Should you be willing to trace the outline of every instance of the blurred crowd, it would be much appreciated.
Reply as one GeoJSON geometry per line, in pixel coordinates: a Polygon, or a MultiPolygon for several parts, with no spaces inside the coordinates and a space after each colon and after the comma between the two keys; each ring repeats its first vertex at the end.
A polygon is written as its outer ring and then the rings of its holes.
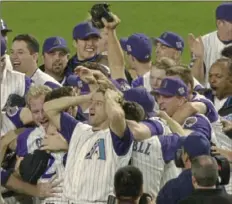
{"type": "Polygon", "coordinates": [[[1,136],[0,140],[1,180],[1,203],[8,204],[133,204],[202,204],[213,203],[232,204],[232,171],[230,167],[232,163],[232,3],[224,3],[215,8],[215,30],[202,36],[196,37],[192,33],[188,34],[187,43],[179,34],[166,30],[157,37],[151,37],[139,32],[124,38],[117,38],[117,28],[124,20],[107,10],[100,20],[102,28],[97,27],[91,18],[77,24],[73,29],[73,42],[76,52],[71,54],[65,39],[59,36],[47,37],[41,46],[36,38],[29,34],[15,34],[6,23],[7,19],[1,19],[1,53],[0,70],[1,92],[1,136]],[[187,46],[191,59],[188,65],[182,62],[182,55],[187,46]],[[7,35],[15,35],[9,48],[7,35]],[[42,64],[38,63],[42,53],[42,64]]]}

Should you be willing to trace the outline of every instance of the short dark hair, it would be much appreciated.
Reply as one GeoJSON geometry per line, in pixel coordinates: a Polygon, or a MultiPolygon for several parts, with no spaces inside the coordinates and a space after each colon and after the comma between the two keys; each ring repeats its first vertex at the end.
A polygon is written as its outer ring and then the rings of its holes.
{"type": "Polygon", "coordinates": [[[45,102],[51,101],[52,100],[57,99],[62,97],[73,96],[73,88],[69,86],[66,86],[62,87],[54,89],[45,96],[45,102]]]}
{"type": "Polygon", "coordinates": [[[123,108],[125,114],[125,118],[128,120],[133,120],[137,122],[139,122],[145,119],[146,117],[145,111],[144,111],[143,107],[139,104],[135,102],[128,101],[124,101],[122,104],[122,108],[123,108]]]}
{"type": "Polygon", "coordinates": [[[195,178],[199,186],[206,187],[211,187],[215,185],[216,185],[218,177],[218,165],[215,159],[215,158],[212,157],[207,155],[201,155],[203,156],[199,156],[192,159],[191,164],[191,168],[192,174],[195,178]]]}
{"type": "Polygon", "coordinates": [[[19,34],[21,35],[17,35],[16,38],[15,36],[12,42],[19,41],[24,41],[26,43],[29,50],[31,54],[38,53],[39,53],[39,43],[36,38],[29,34],[19,34]]]}
{"type": "Polygon", "coordinates": [[[116,172],[116,173],[114,177],[114,184],[115,194],[118,200],[119,198],[119,201],[121,197],[126,197],[136,200],[142,195],[143,176],[140,170],[137,168],[133,166],[126,166],[121,168],[116,172]]]}
{"type": "Polygon", "coordinates": [[[232,45],[227,47],[226,47],[221,51],[221,55],[224,57],[227,57],[232,59],[232,45]]]}

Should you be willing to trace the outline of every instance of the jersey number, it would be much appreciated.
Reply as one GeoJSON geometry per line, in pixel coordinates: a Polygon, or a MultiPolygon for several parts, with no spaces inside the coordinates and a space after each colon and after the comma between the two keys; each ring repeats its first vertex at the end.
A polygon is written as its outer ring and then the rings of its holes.
{"type": "Polygon", "coordinates": [[[104,160],[106,159],[105,152],[105,144],[104,139],[98,139],[94,144],[90,151],[86,154],[85,159],[93,159],[91,158],[95,155],[97,155],[97,159],[100,160],[104,160]]]}

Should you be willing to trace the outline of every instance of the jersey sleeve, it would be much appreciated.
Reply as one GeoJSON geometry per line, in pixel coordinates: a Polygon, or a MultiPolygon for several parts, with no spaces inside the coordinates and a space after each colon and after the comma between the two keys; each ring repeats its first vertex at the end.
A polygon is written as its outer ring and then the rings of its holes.
{"type": "Polygon", "coordinates": [[[111,135],[113,144],[114,150],[118,156],[122,156],[127,154],[132,144],[133,140],[133,135],[129,128],[127,127],[126,127],[123,137],[118,137],[114,132],[110,130],[111,135]]]}
{"type": "Polygon", "coordinates": [[[210,140],[211,140],[212,132],[212,127],[210,123],[207,118],[203,115],[197,114],[197,115],[189,117],[185,120],[183,127],[186,129],[188,129],[194,131],[199,132],[205,136],[210,140]]]}
{"type": "Polygon", "coordinates": [[[161,145],[163,158],[166,164],[167,163],[170,161],[175,159],[175,155],[177,150],[179,146],[179,140],[180,136],[177,134],[171,134],[173,135],[163,136],[159,136],[159,138],[161,145]]]}
{"type": "Polygon", "coordinates": [[[52,81],[48,81],[43,85],[45,85],[51,88],[52,89],[59,88],[62,86],[57,83],[51,82],[52,81]]]}
{"type": "Polygon", "coordinates": [[[73,132],[76,126],[79,122],[79,121],[72,117],[72,116],[65,112],[61,112],[60,119],[60,132],[67,141],[69,143],[71,139],[73,132]]]}
{"type": "Polygon", "coordinates": [[[151,135],[152,136],[159,135],[163,135],[164,133],[164,127],[161,121],[157,120],[147,119],[149,120],[142,121],[141,123],[145,125],[150,129],[151,135]]]}
{"type": "Polygon", "coordinates": [[[2,186],[6,185],[7,182],[9,178],[12,173],[12,171],[8,170],[8,171],[2,168],[1,169],[1,184],[2,186]]]}
{"type": "Polygon", "coordinates": [[[6,115],[9,119],[15,126],[16,128],[20,128],[24,127],[24,125],[20,118],[20,114],[22,110],[22,108],[19,108],[15,106],[16,107],[9,107],[7,111],[6,110],[6,115]]]}
{"type": "Polygon", "coordinates": [[[22,157],[24,157],[27,153],[28,155],[28,152],[27,141],[30,134],[34,129],[35,128],[29,128],[27,129],[22,133],[18,136],[17,140],[16,151],[17,156],[22,157]]]}
{"type": "Polygon", "coordinates": [[[132,88],[141,87],[142,86],[143,88],[144,84],[144,78],[141,76],[139,77],[131,82],[133,83],[131,84],[132,88]]]}

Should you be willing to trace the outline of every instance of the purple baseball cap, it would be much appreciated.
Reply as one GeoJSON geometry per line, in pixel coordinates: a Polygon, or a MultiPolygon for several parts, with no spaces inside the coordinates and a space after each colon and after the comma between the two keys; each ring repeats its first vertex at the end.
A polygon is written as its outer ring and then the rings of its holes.
{"type": "Polygon", "coordinates": [[[177,34],[173,32],[164,32],[160,37],[153,39],[156,41],[154,42],[159,42],[164,45],[168,47],[176,49],[182,52],[184,49],[184,41],[182,37],[177,34]]]}
{"type": "Polygon", "coordinates": [[[134,57],[140,61],[143,61],[151,59],[152,53],[152,43],[150,38],[144,34],[140,33],[136,33],[127,38],[121,38],[120,41],[121,46],[123,50],[130,54],[134,57]]]}
{"type": "Polygon", "coordinates": [[[232,3],[224,3],[220,5],[219,5],[216,10],[216,19],[223,20],[230,22],[232,22],[232,3]]]}
{"type": "Polygon", "coordinates": [[[155,100],[154,98],[145,88],[141,87],[136,87],[138,88],[132,88],[125,91],[123,91],[124,97],[125,100],[129,101],[136,102],[143,107],[144,110],[149,118],[155,116],[154,108],[155,104],[155,100]]]}
{"type": "Polygon", "coordinates": [[[0,25],[1,31],[10,32],[12,32],[12,29],[8,28],[8,27],[4,20],[2,19],[0,19],[0,25]]]}
{"type": "Polygon", "coordinates": [[[74,40],[81,39],[79,40],[84,40],[91,36],[95,36],[101,38],[100,33],[100,32],[97,28],[93,27],[93,25],[89,22],[83,22],[79,24],[74,27],[73,32],[73,38],[74,40]]]}
{"type": "Polygon", "coordinates": [[[6,50],[6,43],[5,39],[1,36],[0,35],[1,41],[1,49],[0,47],[1,53],[1,58],[4,54],[5,56],[6,50]]]}
{"type": "Polygon", "coordinates": [[[179,143],[184,148],[185,152],[187,152],[190,157],[192,158],[203,155],[210,155],[211,150],[211,146],[209,140],[204,136],[200,134],[202,133],[196,132],[192,132],[191,134],[186,137],[181,137],[179,143]]]}
{"type": "Polygon", "coordinates": [[[188,88],[187,86],[181,79],[172,77],[167,77],[162,80],[160,88],[154,89],[151,93],[158,94],[165,96],[171,96],[169,97],[176,96],[182,96],[187,98],[188,94],[188,88]]]}
{"type": "Polygon", "coordinates": [[[43,46],[43,53],[48,53],[53,51],[54,50],[59,49],[60,51],[60,49],[65,51],[65,52],[69,53],[69,49],[67,45],[67,43],[64,38],[56,36],[54,37],[50,37],[45,40],[43,46]]]}

